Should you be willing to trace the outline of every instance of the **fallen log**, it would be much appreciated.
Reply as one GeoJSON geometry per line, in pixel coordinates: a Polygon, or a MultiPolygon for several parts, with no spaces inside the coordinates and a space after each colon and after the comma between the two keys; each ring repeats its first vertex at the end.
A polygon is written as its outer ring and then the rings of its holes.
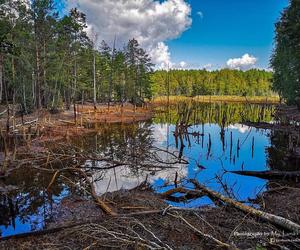
{"type": "Polygon", "coordinates": [[[25,122],[22,124],[18,124],[14,126],[10,126],[11,130],[13,128],[23,127],[21,126],[31,125],[38,122],[38,119],[36,119],[34,120],[25,122]]]}
{"type": "Polygon", "coordinates": [[[300,177],[300,171],[228,171],[231,173],[241,175],[257,177],[265,179],[293,179],[298,180],[300,177]]]}
{"type": "Polygon", "coordinates": [[[226,197],[219,193],[209,189],[206,187],[200,184],[195,180],[191,180],[191,182],[196,186],[194,187],[198,189],[219,200],[240,210],[245,213],[259,218],[276,226],[287,230],[298,234],[300,233],[300,225],[291,221],[291,220],[272,214],[265,212],[243,204],[234,200],[230,198],[226,197]]]}
{"type": "Polygon", "coordinates": [[[178,187],[165,192],[166,193],[159,194],[160,198],[170,201],[175,202],[186,202],[190,200],[197,199],[202,197],[206,195],[205,194],[196,190],[191,190],[180,187],[178,187]],[[177,193],[184,194],[181,196],[174,196],[174,194],[179,194],[177,193]]]}

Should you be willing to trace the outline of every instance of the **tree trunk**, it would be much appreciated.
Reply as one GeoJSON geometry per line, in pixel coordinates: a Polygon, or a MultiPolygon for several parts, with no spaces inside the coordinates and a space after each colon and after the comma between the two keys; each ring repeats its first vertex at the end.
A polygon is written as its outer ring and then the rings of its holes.
{"type": "Polygon", "coordinates": [[[300,225],[293,222],[285,218],[259,210],[249,206],[247,206],[230,198],[226,197],[219,193],[209,189],[208,188],[204,186],[199,184],[196,180],[191,180],[191,181],[195,186],[198,189],[214,198],[219,200],[240,210],[247,214],[251,214],[253,216],[257,217],[274,225],[292,232],[299,233],[300,231],[300,225]]]}
{"type": "Polygon", "coordinates": [[[47,80],[47,76],[46,67],[47,61],[46,44],[46,40],[44,40],[43,43],[43,87],[41,88],[42,96],[42,103],[43,107],[46,107],[48,103],[48,96],[46,92],[47,80]]]}
{"type": "Polygon", "coordinates": [[[36,43],[36,66],[35,75],[36,73],[35,82],[35,88],[36,86],[35,92],[36,98],[35,96],[36,102],[36,108],[39,109],[41,108],[41,86],[40,71],[41,67],[40,62],[40,53],[37,42],[36,43]]]}
{"type": "Polygon", "coordinates": [[[23,81],[23,99],[24,107],[23,108],[25,109],[22,111],[22,115],[24,110],[24,113],[25,113],[29,112],[27,111],[26,96],[26,87],[24,82],[24,78],[23,81]]]}
{"type": "Polygon", "coordinates": [[[3,69],[4,59],[3,54],[0,53],[0,104],[2,103],[3,89],[3,69]]]}
{"type": "Polygon", "coordinates": [[[97,101],[96,96],[97,98],[96,93],[96,51],[94,51],[93,56],[93,95],[94,109],[96,110],[97,101]]]}
{"type": "Polygon", "coordinates": [[[111,63],[110,72],[109,89],[108,106],[108,111],[110,108],[110,104],[112,97],[112,90],[113,80],[114,66],[114,62],[115,50],[116,36],[114,39],[113,50],[112,48],[111,63]]]}
{"type": "Polygon", "coordinates": [[[251,176],[266,179],[289,179],[300,180],[300,171],[230,171],[230,173],[248,176],[251,176]]]}
{"type": "Polygon", "coordinates": [[[34,71],[32,73],[32,96],[33,106],[36,106],[36,96],[35,92],[36,88],[35,75],[36,75],[34,71]]]}

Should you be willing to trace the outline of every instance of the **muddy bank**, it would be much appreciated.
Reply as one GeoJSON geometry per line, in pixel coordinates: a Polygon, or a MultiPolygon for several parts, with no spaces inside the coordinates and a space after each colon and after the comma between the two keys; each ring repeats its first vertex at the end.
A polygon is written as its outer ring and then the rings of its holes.
{"type": "MultiPolygon", "coordinates": [[[[105,195],[105,200],[114,206],[120,216],[112,217],[106,215],[92,202],[80,197],[71,197],[65,198],[57,209],[57,213],[52,220],[47,223],[48,229],[69,225],[70,227],[42,235],[7,240],[0,243],[1,249],[81,249],[110,249],[114,248],[123,249],[196,249],[223,248],[214,241],[202,236],[199,231],[235,248],[243,249],[264,247],[277,249],[281,246],[289,247],[294,249],[298,247],[297,237],[287,233],[284,237],[282,230],[224,204],[219,207],[206,207],[182,210],[172,210],[159,196],[154,194],[150,188],[140,188],[128,191],[119,191],[105,195]],[[149,211],[157,210],[161,212],[131,215],[132,213],[149,211]]],[[[262,206],[264,211],[283,215],[299,224],[299,199],[292,199],[299,192],[298,188],[284,188],[280,190],[273,190],[265,193],[254,202],[258,205],[262,206]],[[279,191],[280,196],[275,195],[279,191]],[[284,202],[288,199],[289,203],[284,202]]]]}
{"type": "MultiPolygon", "coordinates": [[[[36,151],[47,150],[45,146],[46,143],[53,143],[63,139],[80,136],[90,132],[97,131],[98,124],[129,123],[148,120],[152,117],[153,113],[151,107],[149,106],[141,108],[127,104],[122,107],[118,105],[108,107],[104,105],[98,105],[96,110],[93,105],[77,105],[74,110],[64,110],[53,114],[46,110],[40,110],[27,115],[10,115],[8,120],[6,111],[0,115],[0,126],[1,130],[0,141],[0,158],[1,162],[4,158],[8,158],[17,151],[25,151],[29,150],[36,151]]],[[[5,107],[1,107],[1,109],[5,109],[5,107]]]]}

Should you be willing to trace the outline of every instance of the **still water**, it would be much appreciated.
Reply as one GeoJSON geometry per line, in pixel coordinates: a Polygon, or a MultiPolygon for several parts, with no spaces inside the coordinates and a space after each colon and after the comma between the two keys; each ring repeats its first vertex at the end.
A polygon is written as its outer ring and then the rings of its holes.
{"type": "MultiPolygon", "coordinates": [[[[95,160],[86,160],[81,166],[89,169],[98,194],[136,187],[146,179],[152,184],[154,191],[160,193],[174,187],[174,179],[180,180],[189,187],[187,180],[193,178],[215,190],[224,193],[228,193],[238,200],[247,202],[268,187],[268,181],[259,178],[242,176],[229,173],[230,170],[240,170],[263,171],[271,168],[276,170],[276,162],[282,162],[276,150],[276,136],[272,131],[259,129],[243,125],[244,122],[273,122],[274,107],[270,105],[230,104],[202,104],[182,103],[174,106],[157,108],[152,120],[131,124],[95,125],[98,131],[70,141],[71,145],[84,151],[93,153],[123,163],[117,167],[105,170],[99,170],[104,164],[95,160]]],[[[6,185],[11,185],[12,190],[6,193],[0,192],[0,234],[4,236],[21,233],[43,228],[52,215],[57,205],[67,196],[74,193],[82,194],[77,188],[68,184],[60,177],[54,185],[50,194],[46,189],[53,175],[42,174],[33,170],[21,169],[4,181],[6,185]]],[[[194,207],[211,204],[210,199],[202,198],[185,203],[169,203],[178,206],[194,207]]]]}

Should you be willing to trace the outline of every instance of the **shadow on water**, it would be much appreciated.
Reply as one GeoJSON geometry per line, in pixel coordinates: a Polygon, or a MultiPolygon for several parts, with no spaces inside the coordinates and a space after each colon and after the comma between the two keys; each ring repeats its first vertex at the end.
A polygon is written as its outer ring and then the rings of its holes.
{"type": "MultiPolygon", "coordinates": [[[[267,188],[268,181],[259,178],[236,175],[227,172],[233,170],[243,170],[260,171],[270,169],[282,168],[285,161],[285,155],[286,136],[280,136],[273,132],[243,125],[242,122],[271,122],[273,118],[274,107],[270,105],[230,104],[204,104],[182,103],[174,106],[157,108],[154,118],[148,121],[129,124],[95,124],[97,132],[71,139],[70,144],[79,151],[85,153],[91,152],[95,155],[118,162],[111,168],[103,163],[96,159],[87,159],[82,165],[95,182],[96,190],[98,194],[136,187],[146,179],[151,183],[155,191],[159,193],[166,191],[174,187],[181,180],[193,178],[213,189],[242,201],[248,201],[267,188]]],[[[0,200],[0,228],[3,236],[20,233],[43,228],[52,215],[55,207],[64,197],[78,192],[77,188],[67,183],[63,178],[59,177],[51,189],[51,194],[46,191],[48,185],[51,181],[52,175],[22,168],[8,178],[0,182],[1,186],[10,186],[11,190],[1,191],[0,200]]],[[[210,200],[206,198],[177,203],[176,206],[186,206],[191,207],[211,204],[210,200]]],[[[69,178],[75,178],[71,174],[69,178]]]]}

